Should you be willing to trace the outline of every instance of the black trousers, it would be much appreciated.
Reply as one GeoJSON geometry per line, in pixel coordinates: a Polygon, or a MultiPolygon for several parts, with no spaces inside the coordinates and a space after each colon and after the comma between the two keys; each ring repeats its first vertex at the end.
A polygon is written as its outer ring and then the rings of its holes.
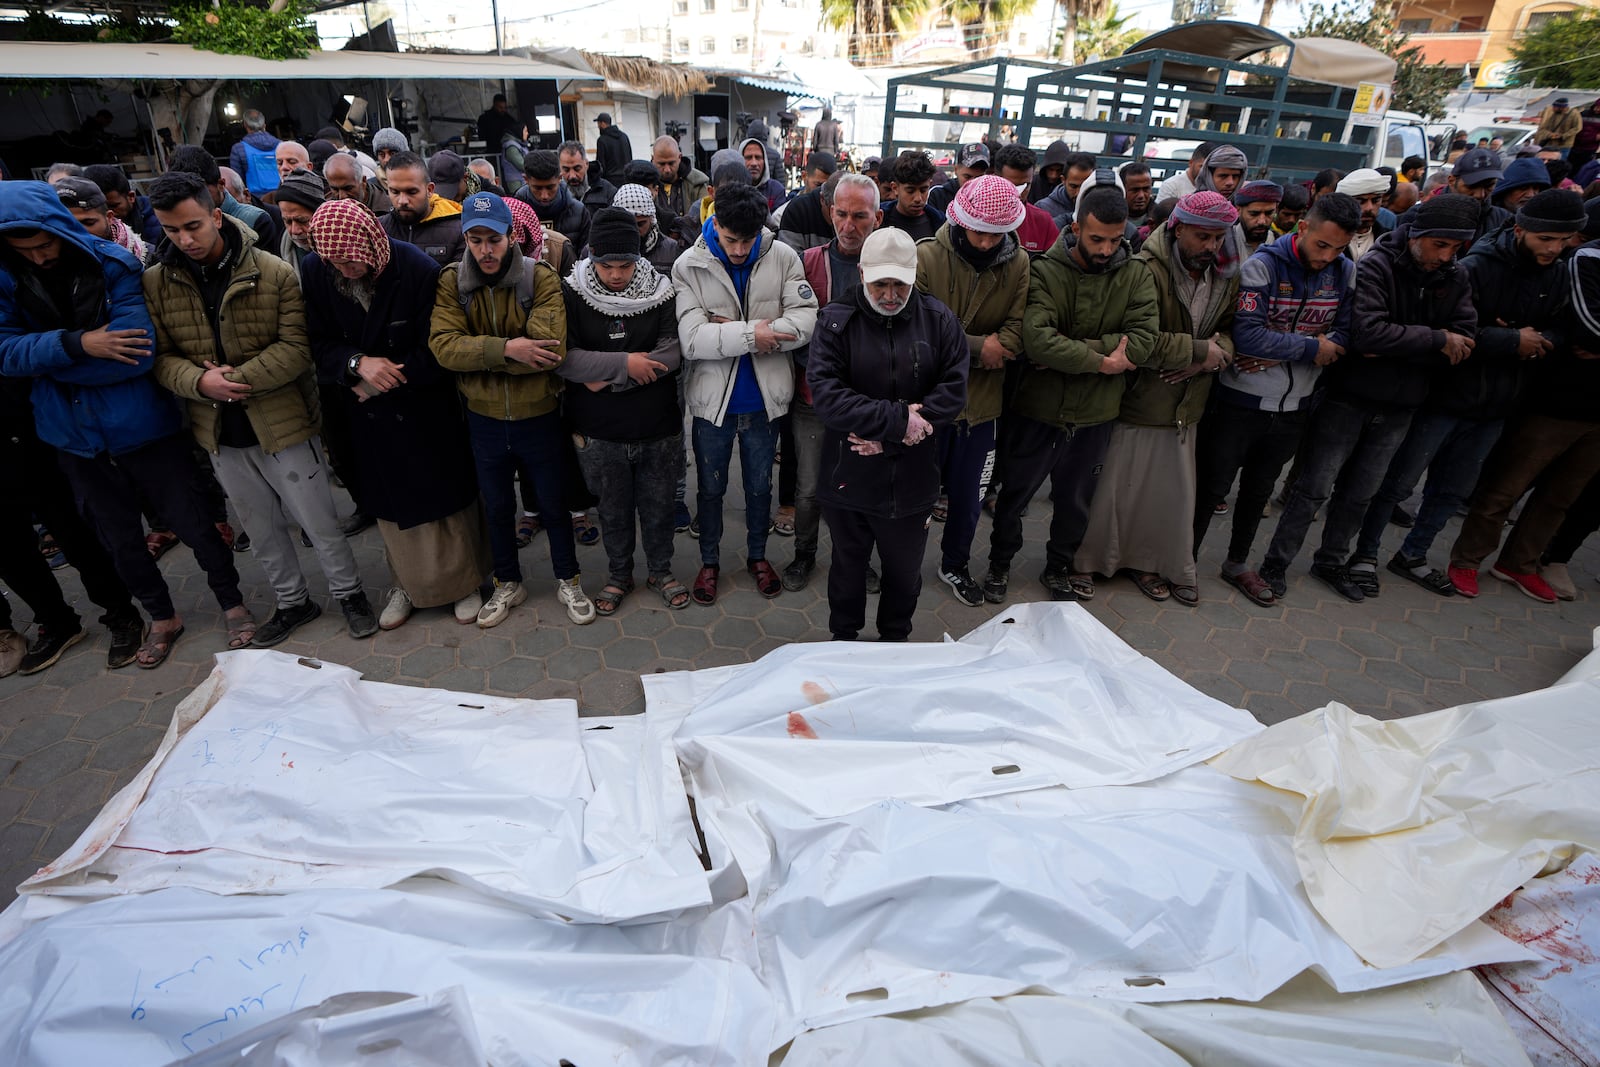
{"type": "Polygon", "coordinates": [[[319,385],[321,405],[321,434],[325,457],[337,477],[353,500],[358,514],[366,511],[359,467],[355,461],[354,418],[351,409],[352,402],[348,386],[319,385]]]}
{"type": "Polygon", "coordinates": [[[1247,563],[1268,499],[1284,466],[1295,456],[1305,428],[1307,413],[1302,411],[1277,412],[1254,410],[1224,403],[1213,403],[1197,429],[1197,488],[1193,540],[1196,557],[1213,518],[1215,506],[1226,498],[1237,476],[1240,485],[1231,516],[1232,528],[1227,558],[1234,563],[1247,563]]]}
{"type": "Polygon", "coordinates": [[[798,476],[797,452],[791,414],[787,414],[779,420],[780,459],[777,486],[777,502],[779,507],[794,507],[796,503],[798,476]]]}
{"type": "Polygon", "coordinates": [[[1023,545],[1022,513],[1048,478],[1051,484],[1052,516],[1046,550],[1048,569],[1072,571],[1075,554],[1086,535],[1091,502],[1102,470],[1114,422],[1063,430],[1022,416],[1013,416],[1002,447],[1004,476],[996,506],[990,545],[990,569],[1006,572],[1023,545]]]}
{"type": "Polygon", "coordinates": [[[1561,525],[1545,551],[1544,563],[1568,563],[1586,540],[1600,528],[1600,475],[1596,475],[1589,483],[1576,502],[1569,508],[1561,525]]]}
{"type": "MultiPolygon", "coordinates": [[[[51,532],[69,563],[76,568],[89,598],[105,611],[100,621],[107,623],[138,620],[137,610],[109,555],[78,511],[57,462],[55,450],[39,441],[30,430],[9,426],[0,438],[0,531],[0,579],[32,610],[35,623],[55,631],[73,631],[80,626],[80,616],[67,602],[52,571],[39,552],[32,521],[35,517],[51,532]]],[[[13,628],[10,605],[0,598],[0,629],[13,628]]]]}
{"type": "Polygon", "coordinates": [[[173,534],[192,549],[222,610],[227,611],[244,603],[233,556],[213,524],[203,495],[197,491],[192,477],[189,436],[186,430],[115,457],[103,453],[91,459],[59,452],[59,462],[70,483],[79,511],[95,530],[122,580],[155,622],[170,619],[176,614],[169,590],[156,563],[145,546],[140,501],[143,496],[170,523],[173,534]]]}
{"type": "Polygon", "coordinates": [[[866,570],[876,544],[881,566],[881,589],[877,617],[878,634],[884,640],[901,641],[908,639],[921,588],[921,568],[932,512],[891,519],[826,504],[821,508],[832,538],[832,554],[828,579],[829,629],[836,638],[856,638],[866,623],[866,570]]]}

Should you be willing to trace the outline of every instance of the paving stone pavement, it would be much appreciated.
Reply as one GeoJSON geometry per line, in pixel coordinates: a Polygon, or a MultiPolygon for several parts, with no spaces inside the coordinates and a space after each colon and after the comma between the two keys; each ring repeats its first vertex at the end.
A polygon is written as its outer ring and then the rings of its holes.
{"type": "MultiPolygon", "coordinates": [[[[1258,608],[1216,578],[1227,522],[1217,522],[1201,556],[1201,604],[1194,608],[1148,601],[1126,578],[1105,579],[1087,609],[1131,645],[1195,686],[1269,724],[1337,700],[1377,717],[1392,718],[1547,687],[1589,650],[1600,619],[1600,546],[1593,539],[1572,564],[1580,595],[1575,602],[1544,606],[1486,575],[1480,599],[1441,598],[1384,573],[1381,598],[1356,606],[1340,599],[1305,573],[1315,529],[1281,606],[1258,608]]],[[[573,698],[589,714],[637,713],[645,706],[638,675],[749,662],[788,642],[827,640],[826,530],[819,569],[808,589],[765,601],[743,570],[744,523],[731,507],[723,544],[724,591],[715,606],[672,611],[641,586],[615,614],[585,627],[570,625],[555,595],[543,536],[523,552],[532,596],[492,631],[456,624],[448,609],[419,611],[401,628],[359,642],[349,637],[309,549],[300,554],[308,579],[327,611],[279,650],[349,665],[371,680],[533,698],[573,698]]],[[[179,546],[161,563],[188,629],[167,663],[157,670],[105,670],[106,633],[99,624],[51,670],[0,681],[0,900],[9,901],[17,884],[71,845],[102,805],[152,756],[178,702],[210,671],[214,654],[226,648],[221,616],[188,550],[179,546]]],[[[939,525],[933,525],[913,640],[960,636],[1006,607],[961,605],[937,579],[939,525]]],[[[1046,598],[1039,583],[1049,504],[1040,499],[1026,522],[1027,547],[1012,569],[1012,602],[1046,598]]],[[[375,606],[381,609],[389,575],[376,529],[356,538],[357,553],[375,606]]],[[[240,556],[246,598],[263,620],[271,608],[270,591],[256,562],[240,556]]],[[[579,547],[588,592],[597,592],[607,572],[602,548],[579,547]]],[[[687,585],[699,565],[698,544],[685,534],[677,538],[676,573],[687,585]]],[[[86,620],[97,614],[70,567],[56,573],[86,620]]],[[[780,569],[791,559],[792,541],[772,536],[768,555],[780,569]]],[[[981,579],[990,524],[984,519],[978,531],[973,574],[981,579]]],[[[1454,524],[1438,538],[1436,557],[1453,541],[1454,524]]],[[[27,606],[14,602],[18,625],[28,619],[27,606]]],[[[1258,551],[1271,534],[1271,520],[1258,536],[1258,551]]]]}

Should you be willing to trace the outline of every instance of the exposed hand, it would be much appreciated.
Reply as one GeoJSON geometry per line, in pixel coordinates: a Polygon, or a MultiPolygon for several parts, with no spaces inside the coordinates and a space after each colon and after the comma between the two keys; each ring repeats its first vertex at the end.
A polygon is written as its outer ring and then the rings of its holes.
{"type": "Polygon", "coordinates": [[[708,322],[715,324],[726,324],[735,320],[722,316],[716,315],[712,315],[708,317],[708,322]]]}
{"type": "Polygon", "coordinates": [[[512,338],[506,342],[505,357],[537,369],[548,369],[558,364],[561,358],[556,349],[561,342],[551,339],[512,338]]]}
{"type": "Polygon", "coordinates": [[[1519,329],[1519,341],[1517,351],[1519,358],[1526,359],[1537,358],[1548,354],[1553,347],[1552,343],[1534,328],[1526,326],[1519,329]]]}
{"type": "Polygon", "coordinates": [[[648,352],[636,352],[627,354],[627,376],[636,384],[641,385],[653,382],[661,375],[667,372],[666,366],[650,357],[648,352]]]}
{"type": "Polygon", "coordinates": [[[1124,335],[1110,354],[1104,357],[1098,369],[1101,374],[1118,374],[1133,370],[1134,366],[1126,355],[1127,339],[1124,335]]]}
{"type": "Polygon", "coordinates": [[[1205,362],[1192,362],[1186,367],[1176,370],[1162,372],[1160,376],[1163,382],[1170,385],[1180,384],[1208,370],[1205,362]]]}
{"type": "Polygon", "coordinates": [[[1579,347],[1574,346],[1572,350],[1576,358],[1587,360],[1600,360],[1600,353],[1593,352],[1579,347]]]}
{"type": "Polygon", "coordinates": [[[225,376],[231,368],[219,366],[211,361],[206,361],[202,364],[206,369],[198,385],[198,391],[205,397],[220,402],[235,402],[248,397],[252,387],[242,382],[235,382],[225,376]]]}
{"type": "Polygon", "coordinates": [[[1458,364],[1471,354],[1475,342],[1471,339],[1459,334],[1447,331],[1444,343],[1440,350],[1453,365],[1458,364]]]}
{"type": "Polygon", "coordinates": [[[80,342],[85,352],[92,357],[131,365],[137,363],[137,358],[150,356],[151,344],[146,330],[137,329],[110,330],[105,325],[92,330],[83,332],[80,338],[80,342]]]}
{"type": "Polygon", "coordinates": [[[865,440],[854,434],[849,434],[848,439],[852,451],[860,455],[867,456],[881,454],[884,450],[881,442],[865,440]]]}
{"type": "Polygon", "coordinates": [[[1002,369],[1005,360],[1014,359],[1014,354],[998,341],[997,335],[991,334],[985,337],[979,357],[980,366],[985,369],[991,370],[1002,369]]]}
{"type": "Polygon", "coordinates": [[[908,405],[908,413],[907,428],[903,443],[909,447],[919,443],[933,432],[932,426],[920,414],[922,405],[917,403],[908,405]]]}
{"type": "Polygon", "coordinates": [[[1238,356],[1234,364],[1235,369],[1241,373],[1257,373],[1279,365],[1281,361],[1268,360],[1252,356],[1238,356]]]}
{"type": "Polygon", "coordinates": [[[382,357],[364,356],[357,365],[358,376],[366,383],[381,392],[387,392],[407,382],[402,366],[382,357]]]}
{"type": "Polygon", "coordinates": [[[768,320],[763,320],[756,323],[753,328],[755,348],[758,353],[764,354],[777,351],[783,341],[792,341],[797,339],[796,335],[772,330],[768,320]]]}
{"type": "Polygon", "coordinates": [[[1317,336],[1317,352],[1314,359],[1315,365],[1319,367],[1324,367],[1334,362],[1345,353],[1345,349],[1341,346],[1332,342],[1325,336],[1317,336]]]}

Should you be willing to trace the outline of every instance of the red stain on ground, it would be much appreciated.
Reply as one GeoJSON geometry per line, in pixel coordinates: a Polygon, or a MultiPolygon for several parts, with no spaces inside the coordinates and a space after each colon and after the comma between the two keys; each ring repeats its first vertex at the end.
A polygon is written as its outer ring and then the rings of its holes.
{"type": "Polygon", "coordinates": [[[818,739],[817,735],[805,717],[799,711],[788,713],[787,720],[787,733],[792,738],[818,739]]]}
{"type": "Polygon", "coordinates": [[[813,705],[821,705],[832,699],[830,695],[820,684],[813,681],[807,681],[802,684],[801,689],[803,696],[813,705]]]}

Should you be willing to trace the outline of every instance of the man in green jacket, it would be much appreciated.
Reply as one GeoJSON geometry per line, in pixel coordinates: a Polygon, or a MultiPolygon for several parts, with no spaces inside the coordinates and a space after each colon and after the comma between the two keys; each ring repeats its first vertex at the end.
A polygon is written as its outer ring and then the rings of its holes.
{"type": "Polygon", "coordinates": [[[1020,355],[1022,320],[1028,294],[1029,260],[1015,234],[1027,215],[1016,187],[998,175],[969,178],[948,206],[948,220],[932,240],[919,244],[917,288],[947,305],[962,323],[970,354],[966,404],[959,418],[936,433],[944,492],[948,500],[938,576],[962,603],[973,607],[983,603],[982,587],[969,575],[969,560],[984,491],[995,464],[995,431],[1001,411],[1005,366],[1020,355]]]}
{"type": "Polygon", "coordinates": [[[1124,389],[1124,373],[1151,362],[1160,325],[1156,292],[1148,270],[1133,262],[1123,236],[1128,207],[1120,189],[1107,183],[1082,193],[1072,225],[1046,254],[1033,262],[1021,338],[1029,363],[1018,389],[1002,462],[1007,475],[997,502],[990,547],[990,568],[982,589],[986,600],[994,604],[1005,600],[1011,562],[1022,546],[1022,512],[1047,477],[1051,480],[1053,511],[1042,582],[1056,600],[1092,599],[1093,577],[1074,569],[1074,557],[1086,533],[1089,509],[1124,389]]]}

